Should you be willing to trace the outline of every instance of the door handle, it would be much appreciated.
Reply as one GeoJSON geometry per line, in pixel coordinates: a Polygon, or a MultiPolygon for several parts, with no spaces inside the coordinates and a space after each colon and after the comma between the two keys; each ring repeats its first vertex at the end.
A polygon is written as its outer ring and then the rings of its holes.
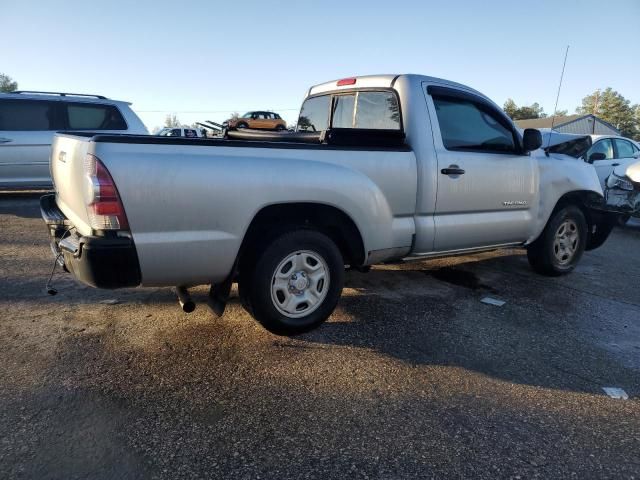
{"type": "Polygon", "coordinates": [[[611,165],[615,167],[620,165],[620,163],[614,163],[611,165]]]}
{"type": "Polygon", "coordinates": [[[441,173],[445,175],[460,175],[465,174],[465,170],[460,168],[456,165],[450,165],[449,167],[441,169],[441,173]]]}
{"type": "Polygon", "coordinates": [[[13,141],[13,139],[6,138],[2,137],[0,137],[0,143],[8,143],[13,141]]]}

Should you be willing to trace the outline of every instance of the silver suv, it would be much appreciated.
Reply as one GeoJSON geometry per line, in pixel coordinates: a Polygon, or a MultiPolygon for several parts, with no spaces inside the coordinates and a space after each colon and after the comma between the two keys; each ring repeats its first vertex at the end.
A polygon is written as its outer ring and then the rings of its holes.
{"type": "Polygon", "coordinates": [[[148,134],[146,127],[131,109],[128,102],[110,100],[103,96],[65,93],[22,91],[5,94],[0,94],[0,189],[33,188],[50,187],[52,183],[49,167],[49,160],[52,141],[56,131],[82,131],[139,134],[148,134]]]}

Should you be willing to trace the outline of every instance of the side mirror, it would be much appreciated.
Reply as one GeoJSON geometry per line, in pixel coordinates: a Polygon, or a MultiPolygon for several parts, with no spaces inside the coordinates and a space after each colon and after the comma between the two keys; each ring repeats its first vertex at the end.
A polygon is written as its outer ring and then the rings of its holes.
{"type": "Polygon", "coordinates": [[[640,158],[640,151],[638,151],[633,154],[633,158],[638,159],[640,158]]]}
{"type": "Polygon", "coordinates": [[[542,136],[540,130],[528,128],[524,130],[523,137],[523,147],[525,151],[529,152],[537,149],[541,147],[542,143],[542,136]]]}
{"type": "Polygon", "coordinates": [[[593,163],[594,161],[605,160],[606,158],[606,154],[602,152],[593,152],[589,157],[589,163],[593,163]]]}

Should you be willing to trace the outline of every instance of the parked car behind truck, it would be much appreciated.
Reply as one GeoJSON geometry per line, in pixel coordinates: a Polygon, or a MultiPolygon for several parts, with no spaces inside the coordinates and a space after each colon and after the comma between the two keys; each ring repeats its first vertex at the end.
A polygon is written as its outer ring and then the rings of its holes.
{"type": "Polygon", "coordinates": [[[246,113],[240,117],[227,120],[222,124],[224,128],[235,129],[241,129],[245,128],[267,130],[284,131],[286,128],[286,123],[279,114],[273,112],[261,111],[252,111],[246,113]]]}
{"type": "Polygon", "coordinates": [[[267,328],[277,333],[298,333],[317,326],[333,312],[342,291],[345,265],[358,268],[384,262],[415,260],[515,246],[525,246],[533,269],[548,276],[570,273],[586,250],[602,243],[600,227],[606,223],[606,215],[590,208],[591,202],[603,195],[593,166],[569,156],[540,151],[541,137],[537,130],[518,131],[501,109],[481,93],[458,83],[420,75],[376,75],[332,81],[311,87],[303,104],[298,125],[307,125],[307,132],[261,134],[229,131],[230,139],[194,141],[186,139],[118,135],[57,135],[50,161],[57,194],[42,198],[42,214],[67,268],[82,282],[102,288],[211,284],[211,303],[224,306],[231,282],[238,282],[243,305],[267,328]]]}
{"type": "Polygon", "coordinates": [[[50,187],[52,183],[49,167],[49,161],[51,146],[55,132],[63,130],[141,134],[148,134],[146,128],[126,102],[111,100],[99,95],[92,95],[64,93],[20,91],[8,94],[0,93],[0,188],[35,188],[50,187]]]}

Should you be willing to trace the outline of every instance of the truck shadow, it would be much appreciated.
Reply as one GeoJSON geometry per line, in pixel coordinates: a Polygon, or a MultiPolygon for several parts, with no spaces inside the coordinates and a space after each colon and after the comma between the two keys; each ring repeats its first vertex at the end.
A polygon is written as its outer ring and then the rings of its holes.
{"type": "Polygon", "coordinates": [[[50,192],[44,191],[0,191],[0,215],[12,215],[23,218],[40,218],[39,198],[43,195],[50,192]]]}
{"type": "Polygon", "coordinates": [[[540,281],[513,287],[513,283],[522,283],[516,275],[524,275],[534,279],[523,257],[503,257],[484,260],[465,266],[447,267],[431,270],[371,271],[367,280],[352,276],[346,284],[355,293],[343,295],[339,305],[341,313],[317,330],[298,337],[309,344],[335,345],[368,349],[413,365],[433,365],[459,367],[509,382],[555,389],[602,394],[601,386],[613,382],[639,392],[638,372],[627,367],[597,345],[597,338],[593,339],[592,325],[580,320],[593,314],[578,298],[567,298],[558,286],[540,281]],[[479,301],[489,295],[508,300],[503,307],[485,305],[479,301]],[[497,272],[505,278],[500,286],[484,279],[497,272]],[[402,290],[404,283],[405,287],[401,296],[393,297],[392,291],[402,290]]]}

